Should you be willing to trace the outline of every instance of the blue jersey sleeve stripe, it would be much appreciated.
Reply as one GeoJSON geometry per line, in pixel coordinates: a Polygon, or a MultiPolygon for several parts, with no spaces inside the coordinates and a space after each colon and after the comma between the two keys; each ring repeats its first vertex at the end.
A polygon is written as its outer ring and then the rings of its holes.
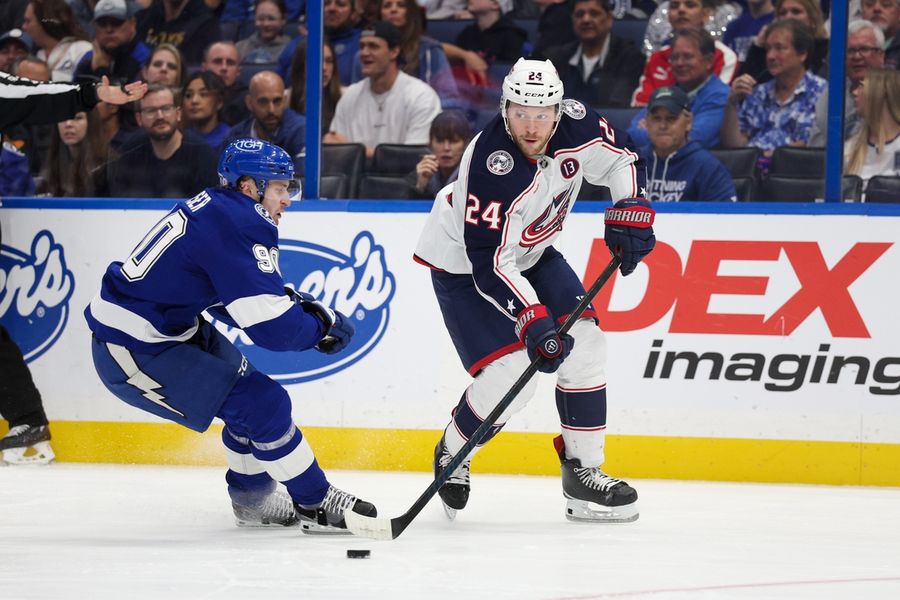
{"type": "Polygon", "coordinates": [[[163,334],[151,323],[139,315],[120,306],[106,301],[98,294],[91,300],[90,307],[91,315],[102,325],[119,331],[137,340],[147,343],[178,342],[189,340],[199,329],[199,322],[196,318],[194,325],[181,334],[173,336],[163,334]]]}
{"type": "Polygon", "coordinates": [[[278,318],[289,310],[294,304],[286,295],[266,294],[257,295],[239,298],[228,304],[225,308],[239,326],[243,329],[278,318]]]}

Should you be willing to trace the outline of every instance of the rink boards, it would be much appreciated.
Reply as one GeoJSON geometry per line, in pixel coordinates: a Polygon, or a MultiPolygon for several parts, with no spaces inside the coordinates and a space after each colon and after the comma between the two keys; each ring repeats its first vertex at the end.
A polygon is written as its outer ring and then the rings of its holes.
{"type": "MultiPolygon", "coordinates": [[[[608,338],[609,424],[606,463],[610,471],[629,477],[900,485],[900,319],[896,316],[900,289],[900,211],[890,207],[850,205],[660,205],[656,228],[659,245],[632,277],[612,279],[595,303],[608,338]]],[[[314,352],[275,354],[257,348],[239,332],[223,330],[256,366],[285,384],[294,402],[294,413],[323,464],[331,468],[429,470],[431,449],[468,379],[455,355],[431,292],[428,271],[410,260],[429,205],[421,202],[304,202],[285,216],[280,227],[279,266],[286,281],[319,296],[357,320],[358,334],[346,353],[329,358],[314,352]]],[[[159,200],[98,200],[10,199],[0,209],[3,245],[0,257],[0,318],[23,348],[46,404],[60,461],[224,464],[217,425],[201,436],[132,409],[110,395],[95,376],[89,356],[89,334],[82,315],[109,261],[122,260],[173,203],[159,200]]],[[[543,376],[536,397],[479,456],[475,471],[546,474],[559,471],[549,442],[558,428],[551,376],[543,376]]],[[[609,257],[602,240],[602,204],[581,204],[568,219],[559,249],[589,284],[609,257]]]]}

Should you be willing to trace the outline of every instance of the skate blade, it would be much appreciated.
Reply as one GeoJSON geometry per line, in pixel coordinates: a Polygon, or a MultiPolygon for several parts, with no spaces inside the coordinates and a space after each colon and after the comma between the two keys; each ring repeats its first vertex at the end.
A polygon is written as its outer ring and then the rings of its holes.
{"type": "Polygon", "coordinates": [[[627,523],[636,521],[640,517],[636,502],[628,505],[609,507],[585,501],[569,499],[566,505],[566,518],[571,521],[576,522],[609,523],[627,523]]]}
{"type": "Polygon", "coordinates": [[[339,528],[306,521],[301,521],[300,524],[301,532],[307,535],[322,536],[342,536],[351,535],[354,533],[347,529],[343,529],[339,528]]]}
{"type": "Polygon", "coordinates": [[[454,521],[457,515],[458,510],[451,507],[442,501],[441,504],[443,508],[444,512],[446,516],[450,521],[454,521]]]}
{"type": "Polygon", "coordinates": [[[55,459],[55,455],[47,441],[37,443],[30,447],[6,449],[2,451],[2,460],[0,460],[0,464],[9,465],[46,465],[50,463],[55,459]]]}
{"type": "Polygon", "coordinates": [[[246,528],[292,528],[298,526],[298,521],[290,524],[268,523],[264,523],[257,521],[253,521],[237,519],[235,521],[237,527],[246,528]]]}

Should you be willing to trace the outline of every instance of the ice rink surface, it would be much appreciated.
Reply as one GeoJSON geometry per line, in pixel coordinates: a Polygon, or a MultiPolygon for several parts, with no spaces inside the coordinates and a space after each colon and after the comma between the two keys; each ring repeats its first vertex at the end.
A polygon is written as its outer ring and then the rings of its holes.
{"type": "MultiPolygon", "coordinates": [[[[0,599],[44,599],[344,599],[517,599],[580,600],[611,598],[667,600],[698,599],[900,599],[900,489],[632,480],[640,495],[641,518],[635,523],[618,525],[574,524],[565,520],[558,478],[473,475],[472,501],[452,524],[434,500],[397,541],[375,542],[350,536],[312,537],[293,529],[240,529],[234,526],[221,469],[207,468],[58,464],[47,467],[0,467],[0,599]],[[346,559],[346,549],[371,549],[370,559],[346,559]]],[[[332,483],[376,503],[382,516],[399,516],[432,481],[427,473],[331,472],[332,483]]]]}

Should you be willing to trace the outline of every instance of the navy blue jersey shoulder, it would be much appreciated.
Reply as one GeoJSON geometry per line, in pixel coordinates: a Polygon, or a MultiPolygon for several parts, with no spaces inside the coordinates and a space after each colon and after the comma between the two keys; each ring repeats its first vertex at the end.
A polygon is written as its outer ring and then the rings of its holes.
{"type": "Polygon", "coordinates": [[[488,123],[475,143],[469,168],[467,194],[475,195],[482,202],[499,201],[506,206],[522,193],[533,182],[537,169],[535,162],[524,156],[507,133],[501,116],[499,114],[488,123]]]}

